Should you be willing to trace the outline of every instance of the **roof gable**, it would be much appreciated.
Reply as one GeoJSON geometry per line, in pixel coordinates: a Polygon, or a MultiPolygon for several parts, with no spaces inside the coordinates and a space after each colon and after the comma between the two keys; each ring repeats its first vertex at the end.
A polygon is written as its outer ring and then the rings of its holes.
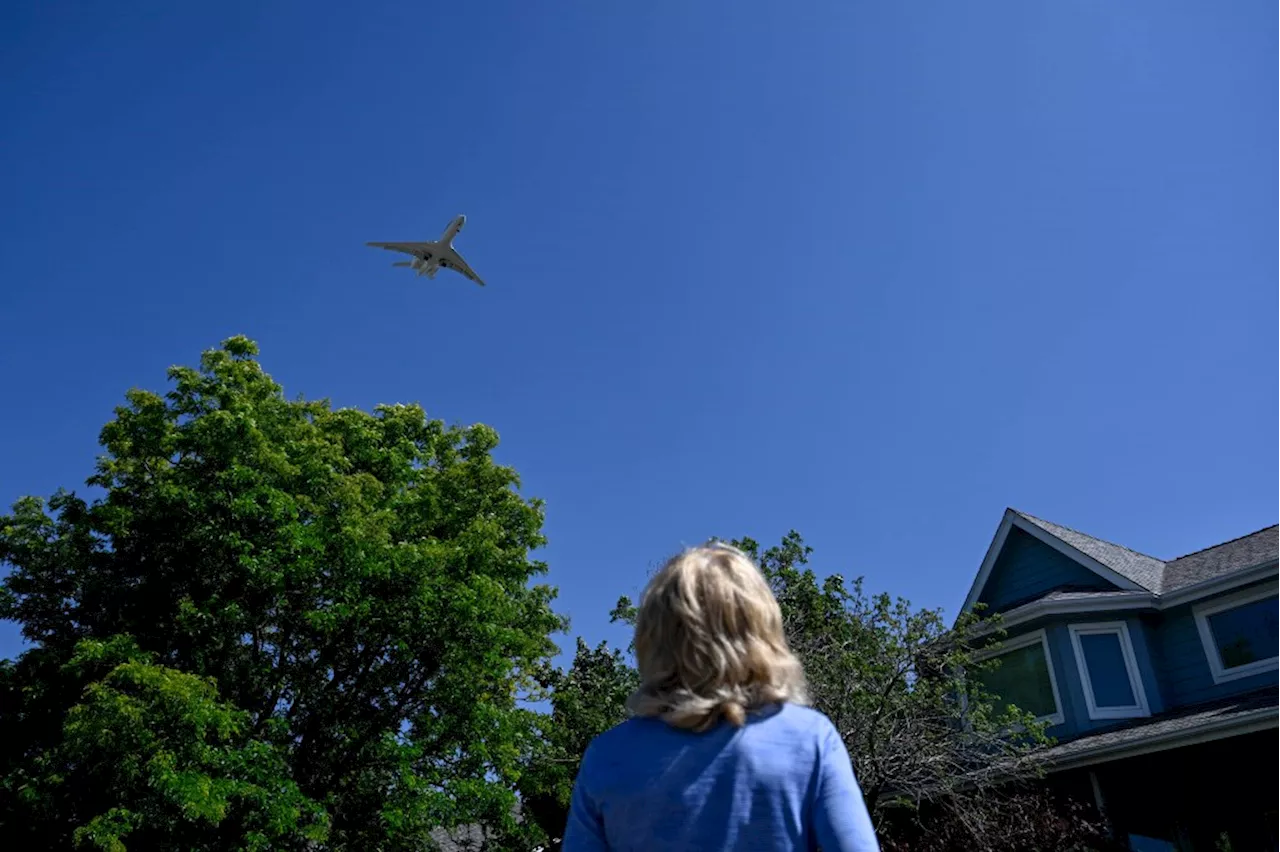
{"type": "MultiPolygon", "coordinates": [[[[1038,594],[1066,587],[1081,588],[1098,591],[1155,591],[1134,578],[1139,577],[1146,579],[1151,567],[1143,559],[1162,565],[1158,560],[1008,508],[1005,514],[962,608],[968,612],[980,601],[990,600],[994,595],[984,598],[984,592],[1014,531],[1027,535],[1069,560],[1072,566],[1058,560],[1055,576],[1042,578],[1038,594]]],[[[1015,547],[1023,547],[1020,535],[1013,537],[1015,547]]],[[[998,577],[997,583],[1008,584],[1007,580],[998,577]]]]}
{"type": "Polygon", "coordinates": [[[997,613],[1042,597],[1064,593],[1105,594],[1119,592],[1117,585],[1085,567],[1074,559],[1015,526],[1010,531],[978,598],[990,613],[997,613]]]}
{"type": "Polygon", "coordinates": [[[1275,525],[1167,562],[1012,509],[1007,509],[961,609],[968,613],[980,602],[1020,624],[1050,612],[1069,613],[1149,608],[1160,609],[1177,606],[1275,576],[1280,560],[1280,526],[1275,525]]]}

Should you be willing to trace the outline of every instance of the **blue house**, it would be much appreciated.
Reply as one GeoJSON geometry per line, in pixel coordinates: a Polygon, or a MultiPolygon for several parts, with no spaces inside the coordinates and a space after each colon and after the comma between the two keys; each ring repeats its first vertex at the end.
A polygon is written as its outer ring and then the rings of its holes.
{"type": "Polygon", "coordinates": [[[1277,850],[1277,593],[1278,535],[1276,525],[1172,560],[1159,559],[1014,510],[1006,511],[965,602],[966,612],[982,603],[986,614],[999,613],[1007,637],[997,651],[1002,664],[990,673],[987,685],[994,694],[1044,720],[1056,743],[1044,754],[1052,786],[1093,803],[1118,835],[1137,850],[1277,850]]]}

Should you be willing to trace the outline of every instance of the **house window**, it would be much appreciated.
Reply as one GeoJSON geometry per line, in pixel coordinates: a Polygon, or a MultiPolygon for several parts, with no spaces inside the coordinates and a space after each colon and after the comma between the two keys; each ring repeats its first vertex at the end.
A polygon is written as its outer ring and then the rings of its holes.
{"type": "Polygon", "coordinates": [[[1150,715],[1127,625],[1123,622],[1070,625],[1069,630],[1090,718],[1094,720],[1127,718],[1150,715]]]}
{"type": "Polygon", "coordinates": [[[1227,682],[1277,668],[1278,622],[1278,603],[1276,586],[1246,591],[1197,606],[1193,609],[1198,629],[1215,683],[1227,682]]]}
{"type": "Polygon", "coordinates": [[[980,679],[985,690],[1006,704],[1035,715],[1037,719],[1051,725],[1062,724],[1063,718],[1056,681],[1051,662],[1045,631],[1041,630],[1019,636],[1004,642],[999,650],[981,659],[998,659],[999,665],[983,672],[980,679]]]}

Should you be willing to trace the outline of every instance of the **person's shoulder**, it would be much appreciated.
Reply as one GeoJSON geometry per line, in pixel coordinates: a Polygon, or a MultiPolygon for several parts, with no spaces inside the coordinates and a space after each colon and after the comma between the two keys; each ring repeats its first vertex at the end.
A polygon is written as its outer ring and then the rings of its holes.
{"type": "Polygon", "coordinates": [[[817,710],[807,706],[797,704],[787,703],[782,705],[774,717],[775,724],[786,727],[797,733],[807,734],[820,741],[824,740],[836,732],[835,726],[826,715],[817,710]]]}
{"type": "Polygon", "coordinates": [[[657,719],[642,717],[631,717],[596,736],[588,746],[587,755],[599,759],[622,752],[628,752],[635,748],[637,744],[653,737],[665,723],[657,719]]]}
{"type": "Polygon", "coordinates": [[[579,783],[590,787],[626,772],[645,756],[651,757],[667,748],[669,744],[664,744],[665,723],[658,719],[639,717],[632,717],[595,736],[587,746],[579,768],[579,783]]]}

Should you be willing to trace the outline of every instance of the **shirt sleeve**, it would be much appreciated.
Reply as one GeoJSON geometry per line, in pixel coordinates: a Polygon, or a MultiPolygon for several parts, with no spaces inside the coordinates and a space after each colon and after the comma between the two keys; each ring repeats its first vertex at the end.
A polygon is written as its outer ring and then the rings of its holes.
{"type": "Polygon", "coordinates": [[[585,778],[588,774],[590,749],[583,760],[572,791],[566,828],[561,848],[562,852],[608,852],[609,848],[604,829],[602,817],[598,807],[589,794],[585,778]]]}
{"type": "Polygon", "coordinates": [[[819,777],[813,811],[815,839],[823,852],[879,852],[879,847],[867,808],[854,774],[850,758],[842,740],[832,726],[826,734],[819,756],[819,777]]]}

